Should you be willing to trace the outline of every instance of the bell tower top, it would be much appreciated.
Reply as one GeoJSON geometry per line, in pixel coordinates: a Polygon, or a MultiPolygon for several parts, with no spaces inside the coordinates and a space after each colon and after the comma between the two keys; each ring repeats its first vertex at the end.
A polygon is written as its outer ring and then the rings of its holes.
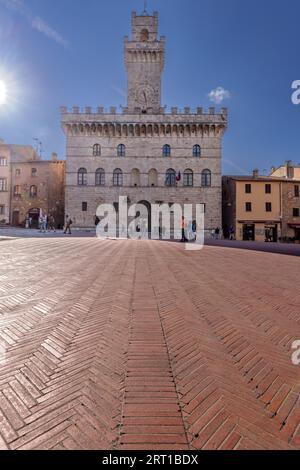
{"type": "Polygon", "coordinates": [[[141,16],[136,16],[136,12],[132,12],[132,41],[140,42],[155,41],[157,40],[158,24],[158,13],[156,12],[153,13],[153,16],[148,15],[146,11],[144,11],[141,16]]]}
{"type": "Polygon", "coordinates": [[[164,37],[158,38],[158,13],[154,11],[153,15],[149,15],[146,10],[141,15],[137,15],[136,12],[132,12],[131,19],[132,32],[130,41],[128,37],[125,37],[125,63],[128,79],[128,109],[130,113],[136,113],[139,109],[143,113],[152,113],[156,114],[160,112],[161,104],[161,77],[164,65],[164,59],[165,41],[164,37]]]}

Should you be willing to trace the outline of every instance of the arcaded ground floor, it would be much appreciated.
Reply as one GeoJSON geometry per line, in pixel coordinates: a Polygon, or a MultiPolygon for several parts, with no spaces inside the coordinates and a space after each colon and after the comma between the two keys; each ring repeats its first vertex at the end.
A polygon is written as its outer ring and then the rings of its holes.
{"type": "Polygon", "coordinates": [[[23,238],[0,241],[0,449],[277,449],[300,448],[300,366],[292,363],[292,343],[300,337],[299,257],[221,247],[207,246],[200,252],[187,252],[180,243],[145,241],[100,241],[94,238],[23,238]]]}

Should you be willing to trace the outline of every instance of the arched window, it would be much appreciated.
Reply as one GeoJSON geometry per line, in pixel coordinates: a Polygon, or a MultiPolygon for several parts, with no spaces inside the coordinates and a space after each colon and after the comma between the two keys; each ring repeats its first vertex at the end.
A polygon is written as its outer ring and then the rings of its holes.
{"type": "Polygon", "coordinates": [[[120,157],[125,157],[126,155],[126,148],[124,144],[119,144],[117,148],[117,156],[120,157]]]}
{"type": "Polygon", "coordinates": [[[165,185],[171,187],[176,186],[176,173],[174,169],[168,169],[166,172],[166,176],[165,185]]]}
{"type": "Polygon", "coordinates": [[[201,155],[201,149],[200,145],[194,145],[193,148],[193,156],[196,157],[200,157],[201,155]]]}
{"type": "Polygon", "coordinates": [[[93,147],[93,156],[101,156],[101,146],[99,144],[95,144],[93,147]]]}
{"type": "Polygon", "coordinates": [[[123,186],[123,174],[121,169],[115,169],[113,173],[113,185],[116,186],[123,186]]]}
{"type": "Polygon", "coordinates": [[[140,37],[140,41],[143,42],[147,42],[149,39],[149,31],[147,29],[143,29],[141,32],[140,37]]]}
{"type": "Polygon", "coordinates": [[[152,169],[149,171],[148,178],[148,182],[149,186],[153,186],[151,187],[157,186],[158,182],[158,176],[157,171],[156,169],[152,169]]]}
{"type": "Polygon", "coordinates": [[[170,145],[167,144],[163,146],[163,156],[165,157],[169,157],[171,154],[171,149],[170,145]]]}
{"type": "Polygon", "coordinates": [[[183,180],[183,186],[190,187],[194,186],[193,185],[193,171],[189,169],[188,169],[184,171],[183,180]]]}
{"type": "Polygon", "coordinates": [[[81,186],[86,186],[87,184],[87,170],[84,168],[80,168],[78,171],[78,185],[81,186]]]}
{"type": "Polygon", "coordinates": [[[100,168],[98,168],[95,173],[95,185],[98,186],[105,186],[105,173],[104,169],[100,168]]]}
{"type": "Polygon", "coordinates": [[[30,197],[32,197],[33,198],[37,196],[37,187],[34,185],[33,184],[30,188],[30,197]]]}
{"type": "Polygon", "coordinates": [[[140,171],[137,169],[133,169],[131,173],[131,186],[140,186],[140,171]]]}
{"type": "Polygon", "coordinates": [[[201,185],[204,187],[211,187],[211,171],[207,169],[206,169],[202,171],[201,180],[201,185]]]}

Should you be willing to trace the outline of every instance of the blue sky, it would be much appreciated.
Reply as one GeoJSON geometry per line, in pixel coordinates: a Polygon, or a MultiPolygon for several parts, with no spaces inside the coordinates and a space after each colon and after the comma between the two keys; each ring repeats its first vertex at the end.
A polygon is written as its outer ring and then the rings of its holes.
{"type": "MultiPolygon", "coordinates": [[[[250,171],[257,166],[262,172],[289,159],[300,163],[299,142],[300,107],[291,103],[291,83],[300,77],[299,35],[300,21],[300,0],[250,0],[213,0],[209,2],[200,0],[148,0],[148,11],[159,11],[160,34],[166,36],[166,63],[163,78],[162,105],[201,107],[207,108],[212,105],[208,96],[211,90],[222,87],[231,95],[220,104],[229,108],[229,128],[224,139],[223,152],[223,171],[227,174],[238,174],[250,171]]],[[[55,150],[62,159],[65,155],[65,140],[60,127],[59,106],[117,106],[126,104],[126,76],[123,63],[123,36],[130,33],[130,17],[132,9],[141,14],[144,0],[0,0],[0,79],[5,80],[9,91],[9,102],[0,108],[0,137],[9,143],[32,144],[35,136],[43,142],[44,156],[48,158],[55,150]]]]}

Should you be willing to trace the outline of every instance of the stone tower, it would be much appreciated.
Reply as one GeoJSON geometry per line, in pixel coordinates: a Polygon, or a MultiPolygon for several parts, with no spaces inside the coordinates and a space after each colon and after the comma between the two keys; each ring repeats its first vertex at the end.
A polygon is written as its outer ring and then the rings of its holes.
{"type": "Polygon", "coordinates": [[[137,16],[136,12],[132,12],[132,38],[125,37],[125,62],[128,78],[128,109],[129,113],[134,113],[138,108],[141,109],[143,114],[155,114],[160,112],[161,106],[161,77],[164,65],[165,37],[158,39],[157,35],[158,31],[158,13],[154,11],[153,16],[147,15],[145,10],[141,16],[137,16]]]}

